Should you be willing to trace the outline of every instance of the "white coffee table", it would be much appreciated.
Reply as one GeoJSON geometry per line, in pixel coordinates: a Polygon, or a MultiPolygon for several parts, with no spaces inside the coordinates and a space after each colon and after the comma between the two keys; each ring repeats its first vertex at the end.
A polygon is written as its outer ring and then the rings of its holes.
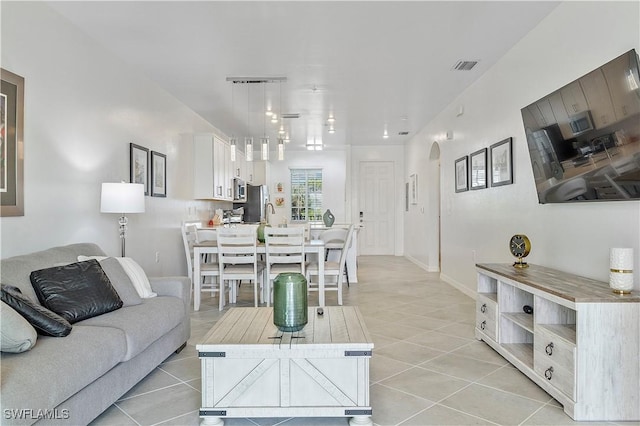
{"type": "Polygon", "coordinates": [[[280,332],[273,323],[273,308],[232,308],[219,320],[196,347],[201,361],[202,387],[201,425],[224,425],[224,417],[350,417],[350,425],[372,425],[372,410],[369,404],[369,362],[374,346],[358,308],[353,306],[324,307],[324,315],[318,315],[317,308],[309,308],[307,325],[298,332],[280,332]]]}

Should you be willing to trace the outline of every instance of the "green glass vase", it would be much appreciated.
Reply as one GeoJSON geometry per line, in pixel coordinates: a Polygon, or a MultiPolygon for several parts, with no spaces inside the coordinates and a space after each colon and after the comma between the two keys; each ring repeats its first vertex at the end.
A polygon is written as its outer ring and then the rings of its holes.
{"type": "Polygon", "coordinates": [[[289,332],[299,331],[307,324],[308,316],[307,282],[305,276],[299,273],[279,273],[274,280],[273,297],[274,297],[273,312],[274,323],[280,331],[289,332]]]}
{"type": "Polygon", "coordinates": [[[257,240],[262,243],[265,243],[265,235],[264,233],[265,227],[270,227],[270,225],[268,224],[262,223],[258,226],[257,231],[257,240]]]}

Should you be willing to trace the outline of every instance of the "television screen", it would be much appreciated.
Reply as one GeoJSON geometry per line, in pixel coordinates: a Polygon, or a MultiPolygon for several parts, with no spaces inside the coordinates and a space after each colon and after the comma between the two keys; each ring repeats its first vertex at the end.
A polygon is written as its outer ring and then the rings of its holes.
{"type": "Polygon", "coordinates": [[[537,101],[521,109],[538,196],[539,203],[552,203],[611,200],[639,200],[640,195],[640,76],[638,57],[634,49],[622,55],[537,101]]]}

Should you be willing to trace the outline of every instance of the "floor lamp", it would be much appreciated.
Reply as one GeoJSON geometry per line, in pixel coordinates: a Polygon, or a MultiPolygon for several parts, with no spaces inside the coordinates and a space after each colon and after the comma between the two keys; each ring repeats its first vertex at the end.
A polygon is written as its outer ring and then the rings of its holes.
{"type": "Polygon", "coordinates": [[[127,225],[128,220],[125,214],[130,213],[143,213],[145,209],[144,188],[144,184],[126,183],[102,183],[101,198],[101,213],[117,213],[121,214],[119,221],[119,233],[121,241],[121,255],[125,258],[125,244],[127,225]]]}

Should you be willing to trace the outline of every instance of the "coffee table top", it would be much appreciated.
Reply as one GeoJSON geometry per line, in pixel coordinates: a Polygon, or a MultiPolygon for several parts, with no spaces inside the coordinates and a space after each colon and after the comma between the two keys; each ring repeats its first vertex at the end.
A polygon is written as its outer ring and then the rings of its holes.
{"type": "Polygon", "coordinates": [[[323,315],[318,315],[315,307],[308,308],[308,322],[302,330],[295,332],[283,332],[277,329],[273,322],[273,307],[262,307],[232,308],[217,322],[196,347],[201,352],[220,350],[238,345],[245,347],[252,346],[264,347],[268,345],[274,349],[301,349],[314,347],[335,348],[341,347],[357,349],[373,349],[373,343],[360,312],[356,306],[334,306],[323,308],[323,315]]]}

